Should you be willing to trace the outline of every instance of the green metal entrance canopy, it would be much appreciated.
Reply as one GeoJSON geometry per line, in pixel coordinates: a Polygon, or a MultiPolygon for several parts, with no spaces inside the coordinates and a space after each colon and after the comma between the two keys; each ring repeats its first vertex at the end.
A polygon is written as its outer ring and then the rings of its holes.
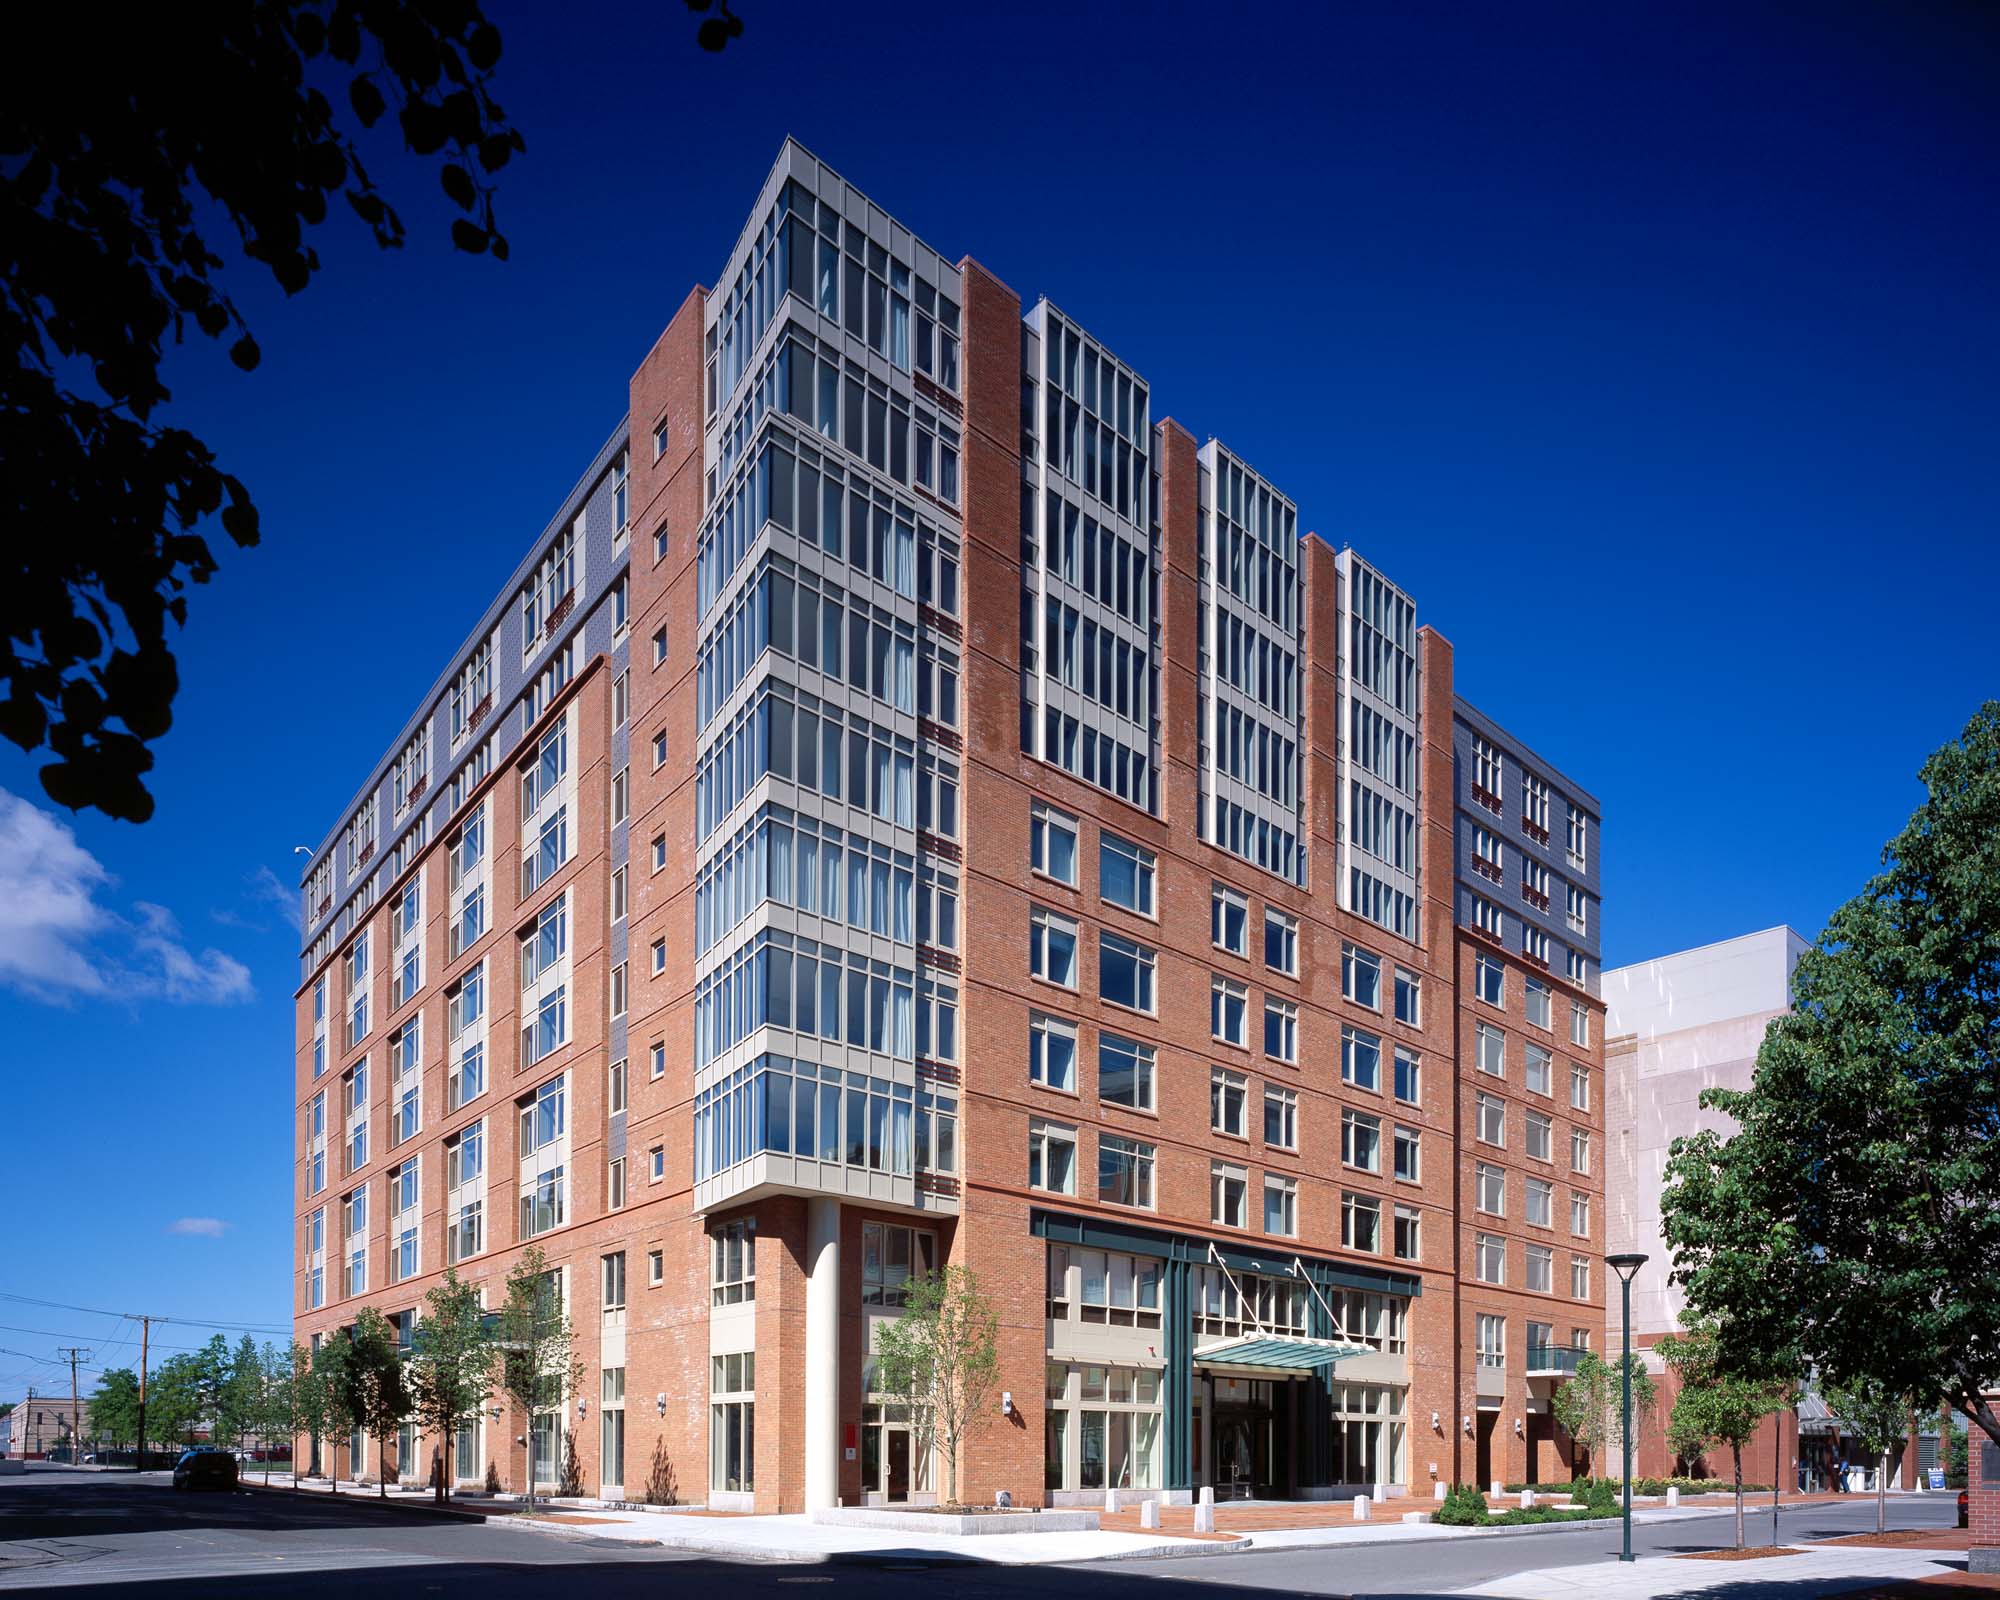
{"type": "Polygon", "coordinates": [[[1279,1338],[1253,1334],[1245,1335],[1199,1347],[1192,1353],[1195,1365],[1215,1369],[1246,1369],[1268,1376],[1306,1377],[1341,1360],[1373,1353],[1369,1348],[1325,1340],[1298,1338],[1279,1338]]]}

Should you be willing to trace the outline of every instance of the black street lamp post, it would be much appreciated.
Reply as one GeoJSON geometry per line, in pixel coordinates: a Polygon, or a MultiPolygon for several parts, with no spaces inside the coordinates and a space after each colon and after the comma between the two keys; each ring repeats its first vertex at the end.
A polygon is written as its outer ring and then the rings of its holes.
{"type": "Polygon", "coordinates": [[[1607,1256],[1607,1264],[1621,1279],[1623,1310],[1623,1353],[1621,1364],[1622,1409],[1621,1415],[1623,1534],[1622,1562],[1632,1562],[1632,1455],[1631,1332],[1630,1291],[1632,1278],[1649,1257],[1643,1254],[1634,1253],[1607,1256]]]}

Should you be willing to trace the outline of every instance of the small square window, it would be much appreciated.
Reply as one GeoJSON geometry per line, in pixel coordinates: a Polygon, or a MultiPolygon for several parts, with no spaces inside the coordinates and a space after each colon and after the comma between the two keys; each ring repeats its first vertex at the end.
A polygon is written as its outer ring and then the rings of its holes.
{"type": "Polygon", "coordinates": [[[647,1257],[649,1286],[657,1287],[663,1283],[663,1252],[657,1249],[649,1251],[647,1257]]]}
{"type": "Polygon", "coordinates": [[[654,975],[663,975],[666,969],[665,950],[664,938],[653,941],[650,948],[651,964],[651,970],[654,975]]]}
{"type": "Polygon", "coordinates": [[[653,1145],[649,1151],[649,1180],[656,1183],[662,1181],[665,1175],[664,1145],[653,1145]]]}
{"type": "Polygon", "coordinates": [[[658,460],[666,453],[670,439],[670,418],[662,417],[655,424],[652,431],[654,460],[658,460]]]}
{"type": "Polygon", "coordinates": [[[667,759],[668,745],[666,732],[662,729],[654,735],[652,741],[652,763],[655,771],[664,765],[667,759]]]}
{"type": "Polygon", "coordinates": [[[664,623],[652,633],[653,663],[657,667],[666,661],[668,652],[667,629],[664,623]]]}
{"type": "Polygon", "coordinates": [[[665,1047],[663,1041],[656,1041],[650,1046],[649,1063],[649,1076],[653,1079],[658,1079],[664,1076],[665,1047]]]}
{"type": "Polygon", "coordinates": [[[663,560],[668,553],[670,544],[670,535],[668,527],[664,523],[655,533],[654,538],[655,562],[663,560]]]}
{"type": "Polygon", "coordinates": [[[651,865],[654,872],[663,871],[667,860],[666,841],[663,834],[655,837],[651,842],[651,865]]]}

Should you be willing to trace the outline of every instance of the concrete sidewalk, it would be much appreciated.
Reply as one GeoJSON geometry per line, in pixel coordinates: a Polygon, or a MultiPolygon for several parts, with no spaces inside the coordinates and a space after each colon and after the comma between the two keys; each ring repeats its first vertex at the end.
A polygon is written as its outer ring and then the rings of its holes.
{"type": "Polygon", "coordinates": [[[1792,1545],[1797,1553],[1746,1560],[1711,1560],[1651,1556],[1627,1564],[1614,1561],[1518,1572],[1461,1592],[1512,1600],[1664,1600],[1714,1590],[1726,1590],[1733,1600],[1766,1592],[1797,1600],[1872,1587],[1886,1582],[1962,1576],[1962,1565],[1948,1552],[1792,1545]]]}

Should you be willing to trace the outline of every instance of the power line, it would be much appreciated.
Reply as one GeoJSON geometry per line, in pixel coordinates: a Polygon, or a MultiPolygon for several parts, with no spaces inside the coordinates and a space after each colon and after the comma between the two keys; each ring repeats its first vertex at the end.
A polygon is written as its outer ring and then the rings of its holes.
{"type": "MultiPolygon", "coordinates": [[[[72,1332],[32,1328],[13,1325],[0,1324],[0,1331],[34,1334],[50,1337],[73,1338],[87,1338],[92,1336],[72,1332]]],[[[107,1356],[114,1350],[130,1342],[133,1336],[131,1330],[124,1330],[119,1332],[104,1351],[107,1356]]],[[[163,1345],[163,1349],[197,1354],[204,1346],[163,1345]]]]}
{"type": "MultiPolygon", "coordinates": [[[[191,1327],[200,1327],[229,1331],[277,1334],[291,1334],[292,1326],[219,1321],[187,1317],[169,1317],[152,1314],[149,1320],[191,1327]]],[[[129,1320],[138,1320],[140,1314],[81,1306],[0,1291],[0,1300],[40,1307],[129,1320]]]]}

